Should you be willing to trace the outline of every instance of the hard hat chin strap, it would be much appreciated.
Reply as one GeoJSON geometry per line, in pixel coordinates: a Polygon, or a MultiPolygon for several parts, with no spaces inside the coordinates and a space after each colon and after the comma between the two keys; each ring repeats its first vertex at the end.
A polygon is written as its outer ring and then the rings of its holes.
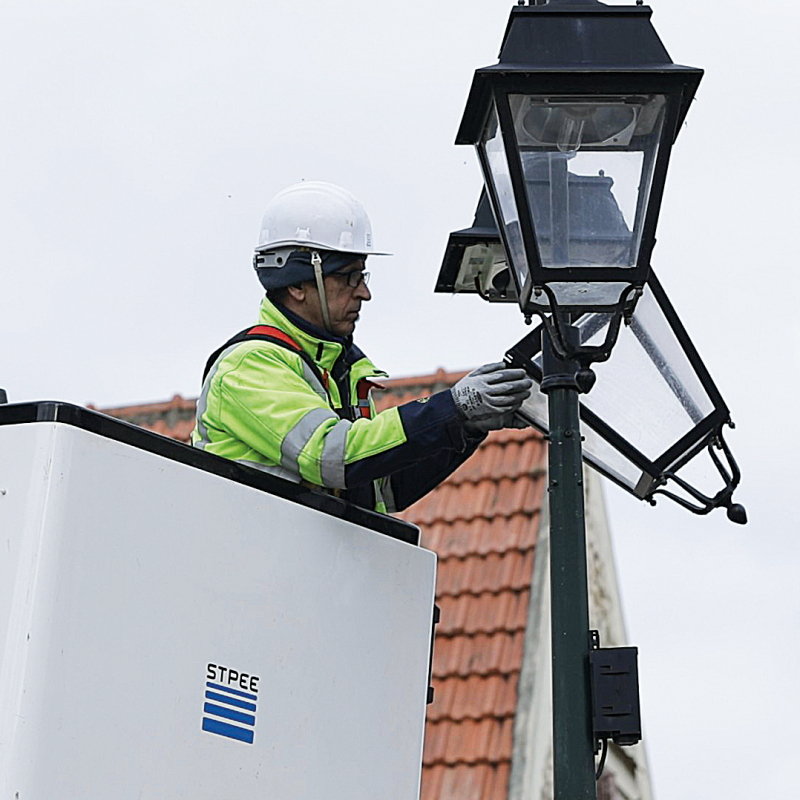
{"type": "Polygon", "coordinates": [[[326,294],[324,284],[322,268],[322,260],[318,252],[315,249],[311,254],[311,261],[313,268],[320,301],[320,305],[325,328],[328,332],[332,333],[326,294]]]}

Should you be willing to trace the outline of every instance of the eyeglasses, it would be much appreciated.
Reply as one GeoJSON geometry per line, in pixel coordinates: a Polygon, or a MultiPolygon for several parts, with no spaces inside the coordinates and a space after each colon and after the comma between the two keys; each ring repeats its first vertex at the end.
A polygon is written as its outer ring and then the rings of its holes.
{"type": "Polygon", "coordinates": [[[350,288],[356,288],[362,284],[367,285],[370,277],[370,272],[362,270],[354,270],[348,273],[336,272],[331,273],[331,276],[345,280],[350,288]]]}

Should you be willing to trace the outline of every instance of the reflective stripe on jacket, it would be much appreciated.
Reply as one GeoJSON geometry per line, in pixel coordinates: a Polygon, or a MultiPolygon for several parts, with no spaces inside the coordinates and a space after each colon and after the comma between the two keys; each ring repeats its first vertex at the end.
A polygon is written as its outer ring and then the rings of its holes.
{"type": "Polygon", "coordinates": [[[192,444],[206,451],[248,464],[296,482],[303,481],[325,489],[341,491],[352,502],[381,511],[402,509],[435,486],[473,452],[482,438],[465,434],[449,390],[375,414],[368,390],[373,378],[385,376],[351,342],[331,337],[264,298],[258,324],[271,326],[285,332],[315,363],[323,382],[298,353],[273,342],[254,340],[237,343],[223,350],[209,371],[197,405],[197,424],[192,436],[192,444]]]}

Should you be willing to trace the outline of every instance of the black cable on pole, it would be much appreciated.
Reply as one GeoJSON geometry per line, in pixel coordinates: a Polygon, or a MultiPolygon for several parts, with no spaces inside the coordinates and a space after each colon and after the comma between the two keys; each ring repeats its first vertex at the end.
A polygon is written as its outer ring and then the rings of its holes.
{"type": "Polygon", "coordinates": [[[604,767],[608,750],[608,739],[604,736],[603,740],[601,757],[595,777],[597,781],[601,777],[604,767]]]}

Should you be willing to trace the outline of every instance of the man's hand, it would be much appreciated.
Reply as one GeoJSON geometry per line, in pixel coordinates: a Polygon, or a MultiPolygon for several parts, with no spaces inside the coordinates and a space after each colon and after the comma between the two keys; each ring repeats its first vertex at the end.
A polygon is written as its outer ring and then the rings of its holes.
{"type": "Polygon", "coordinates": [[[483,432],[508,427],[526,427],[514,414],[530,395],[533,383],[523,369],[509,367],[500,361],[482,366],[465,376],[452,387],[451,392],[456,406],[467,428],[474,431],[483,432]]]}
{"type": "Polygon", "coordinates": [[[507,412],[496,416],[474,421],[464,423],[465,427],[471,432],[477,432],[486,433],[490,431],[508,428],[519,429],[524,429],[530,427],[530,423],[515,412],[507,412]]]}

